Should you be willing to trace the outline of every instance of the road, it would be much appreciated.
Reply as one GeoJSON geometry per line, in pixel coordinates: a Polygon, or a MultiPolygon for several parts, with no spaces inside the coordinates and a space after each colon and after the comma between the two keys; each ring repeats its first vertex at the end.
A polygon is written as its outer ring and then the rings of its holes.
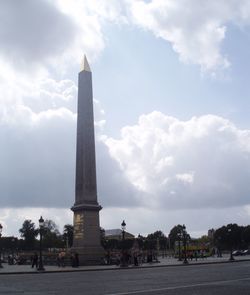
{"type": "Polygon", "coordinates": [[[69,272],[67,273],[48,273],[34,274],[4,275],[0,276],[0,294],[30,294],[34,295],[49,294],[73,295],[77,294],[96,295],[128,295],[132,294],[151,295],[167,294],[172,295],[231,295],[235,294],[242,295],[250,295],[250,262],[239,262],[237,263],[203,265],[196,265],[165,267],[156,267],[144,269],[128,269],[101,271],[69,272]]]}

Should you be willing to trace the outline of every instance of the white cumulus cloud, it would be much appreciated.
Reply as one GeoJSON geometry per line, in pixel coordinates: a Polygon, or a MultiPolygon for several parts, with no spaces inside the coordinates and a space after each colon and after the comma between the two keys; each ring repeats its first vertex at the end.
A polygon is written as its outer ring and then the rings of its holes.
{"type": "Polygon", "coordinates": [[[125,8],[124,2],[92,0],[81,1],[77,0],[73,1],[65,0],[40,0],[34,1],[30,0],[16,1],[3,0],[0,4],[0,40],[1,44],[0,53],[0,61],[12,66],[17,71],[29,73],[31,71],[36,72],[42,69],[46,72],[49,67],[59,72],[63,72],[71,66],[79,63],[84,53],[87,53],[90,60],[96,58],[105,47],[105,36],[103,32],[103,27],[106,22],[125,23],[126,19],[123,12],[125,8]]]}
{"type": "Polygon", "coordinates": [[[211,0],[207,1],[193,0],[157,0],[147,1],[137,0],[131,2],[131,14],[134,22],[141,27],[152,32],[157,36],[171,43],[174,50],[179,54],[180,60],[186,63],[197,64],[201,66],[202,70],[214,72],[219,69],[227,68],[230,64],[226,53],[222,52],[221,47],[223,41],[226,35],[227,27],[229,23],[243,27],[250,24],[250,8],[249,1],[245,0],[240,1],[232,0],[211,0]]]}
{"type": "Polygon", "coordinates": [[[227,207],[239,205],[245,205],[249,203],[250,190],[248,184],[248,180],[250,176],[250,130],[240,130],[231,122],[218,116],[208,115],[192,118],[188,121],[183,121],[165,115],[159,112],[153,112],[139,118],[138,124],[134,126],[127,126],[122,129],[120,139],[106,138],[105,142],[109,149],[111,155],[119,164],[128,179],[141,193],[141,204],[159,207],[163,206],[167,209],[178,208],[212,208],[227,207]]]}
{"type": "MultiPolygon", "coordinates": [[[[75,154],[76,128],[76,98],[77,88],[73,81],[69,80],[58,81],[51,79],[40,79],[38,84],[28,83],[23,84],[13,80],[13,85],[19,94],[17,98],[6,92],[5,103],[0,105],[0,134],[1,150],[0,159],[1,163],[0,170],[0,178],[1,196],[0,203],[2,208],[9,207],[46,207],[68,208],[74,204],[75,154]],[[18,92],[19,87],[23,90],[18,92]]],[[[137,203],[136,196],[137,192],[132,184],[127,180],[116,161],[111,159],[106,146],[97,138],[102,138],[102,130],[105,124],[104,112],[99,101],[94,100],[95,118],[98,158],[97,172],[100,177],[98,183],[98,188],[101,204],[105,206],[115,206],[123,204],[127,206],[132,206],[137,203]]]]}

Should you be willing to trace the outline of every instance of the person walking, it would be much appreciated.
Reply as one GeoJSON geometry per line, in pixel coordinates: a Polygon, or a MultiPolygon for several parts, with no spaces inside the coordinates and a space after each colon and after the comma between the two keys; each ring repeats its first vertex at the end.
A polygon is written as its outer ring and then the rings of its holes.
{"type": "Polygon", "coordinates": [[[32,267],[33,269],[35,265],[37,269],[38,267],[38,254],[35,252],[32,259],[32,267]]]}

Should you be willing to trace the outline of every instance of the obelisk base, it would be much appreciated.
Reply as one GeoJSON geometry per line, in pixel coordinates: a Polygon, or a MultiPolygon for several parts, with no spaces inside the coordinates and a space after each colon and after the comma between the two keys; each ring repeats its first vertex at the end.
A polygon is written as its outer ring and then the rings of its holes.
{"type": "Polygon", "coordinates": [[[100,265],[103,263],[103,259],[105,255],[104,250],[101,246],[99,247],[94,246],[92,247],[86,247],[82,248],[78,247],[72,247],[71,249],[71,253],[74,255],[76,252],[78,255],[79,263],[80,267],[82,265],[100,265]]]}
{"type": "Polygon", "coordinates": [[[89,206],[85,205],[81,205],[79,206],[75,206],[71,209],[74,211],[74,232],[73,247],[71,248],[71,252],[73,255],[77,252],[79,260],[79,265],[94,265],[101,264],[102,259],[105,255],[105,252],[101,245],[101,233],[99,223],[99,212],[102,206],[96,205],[89,206]]]}

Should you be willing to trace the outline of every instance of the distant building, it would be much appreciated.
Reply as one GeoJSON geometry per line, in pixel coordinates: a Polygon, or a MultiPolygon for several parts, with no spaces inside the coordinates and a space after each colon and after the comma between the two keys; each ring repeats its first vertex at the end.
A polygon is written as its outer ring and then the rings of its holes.
{"type": "Polygon", "coordinates": [[[214,235],[215,231],[213,228],[211,229],[209,229],[208,232],[208,238],[211,240],[213,240],[214,235]]]}
{"type": "MultiPolygon", "coordinates": [[[[109,240],[114,239],[118,240],[122,239],[122,230],[120,229],[107,229],[109,230],[105,230],[105,238],[109,240]]],[[[124,234],[125,239],[134,239],[135,237],[134,235],[125,231],[125,236],[124,234]]]]}

